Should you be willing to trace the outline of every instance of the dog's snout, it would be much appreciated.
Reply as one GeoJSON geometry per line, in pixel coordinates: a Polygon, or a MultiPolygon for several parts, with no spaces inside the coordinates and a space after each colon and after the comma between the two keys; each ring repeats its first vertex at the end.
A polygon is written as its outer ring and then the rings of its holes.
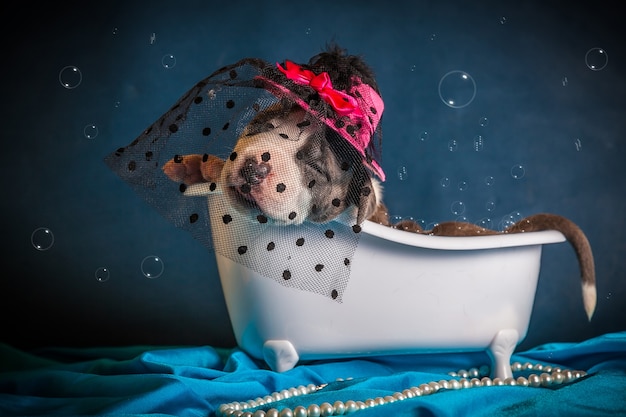
{"type": "Polygon", "coordinates": [[[245,180],[247,184],[254,185],[261,183],[267,176],[270,172],[271,168],[269,164],[265,162],[258,163],[255,159],[249,158],[245,160],[240,172],[241,177],[245,180]]]}

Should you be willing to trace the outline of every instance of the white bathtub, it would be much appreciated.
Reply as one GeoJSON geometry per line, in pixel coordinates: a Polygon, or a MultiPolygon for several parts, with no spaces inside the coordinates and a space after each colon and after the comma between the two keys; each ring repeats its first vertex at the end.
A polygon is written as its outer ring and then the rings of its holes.
{"type": "MultiPolygon", "coordinates": [[[[265,360],[271,369],[281,372],[291,369],[301,360],[428,352],[487,350],[492,359],[492,377],[511,377],[510,356],[526,335],[533,305],[539,273],[542,245],[566,241],[560,232],[552,231],[473,237],[444,237],[420,235],[383,226],[370,222],[365,222],[350,268],[350,278],[340,302],[316,293],[288,287],[216,252],[219,274],[235,336],[240,347],[254,357],[265,360]]],[[[221,226],[212,208],[214,236],[219,236],[220,242],[238,237],[215,231],[221,226]]],[[[294,242],[298,232],[294,229],[294,242]]]]}

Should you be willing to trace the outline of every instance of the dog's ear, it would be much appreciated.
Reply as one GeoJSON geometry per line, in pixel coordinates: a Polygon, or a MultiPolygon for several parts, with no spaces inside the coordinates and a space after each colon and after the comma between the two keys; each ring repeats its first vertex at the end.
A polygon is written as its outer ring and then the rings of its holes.
{"type": "Polygon", "coordinates": [[[163,167],[163,171],[172,181],[179,182],[183,182],[188,185],[206,182],[214,182],[219,179],[224,164],[223,160],[215,156],[206,154],[203,155],[195,154],[189,155],[177,155],[166,163],[163,167]]]}
{"type": "Polygon", "coordinates": [[[349,195],[352,196],[353,202],[357,208],[357,224],[361,224],[365,220],[369,219],[376,212],[379,201],[379,190],[375,187],[379,187],[368,174],[359,175],[355,174],[350,185],[349,195]]]}

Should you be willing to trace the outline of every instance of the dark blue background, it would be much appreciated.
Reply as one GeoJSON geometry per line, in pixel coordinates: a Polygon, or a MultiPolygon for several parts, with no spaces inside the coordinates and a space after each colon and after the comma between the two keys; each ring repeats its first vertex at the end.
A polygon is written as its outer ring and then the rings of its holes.
{"type": "Polygon", "coordinates": [[[465,218],[475,223],[488,218],[495,228],[512,213],[554,212],[571,218],[585,230],[595,251],[598,280],[598,306],[593,322],[587,323],[581,301],[579,275],[574,253],[567,244],[544,246],[542,270],[530,328],[524,347],[552,341],[576,341],[607,332],[626,329],[625,243],[626,67],[617,11],[599,1],[583,5],[542,2],[455,2],[423,1],[385,2],[343,1],[290,2],[234,1],[157,1],[153,2],[61,3],[30,11],[7,11],[3,28],[3,117],[2,122],[3,270],[0,287],[3,341],[21,347],[58,345],[197,344],[233,346],[233,339],[212,254],[186,233],[169,224],[106,167],[102,158],[114,149],[127,144],[171,106],[194,83],[220,67],[246,57],[304,62],[333,39],[353,53],[363,55],[374,69],[385,101],[383,166],[388,176],[385,199],[393,215],[423,219],[426,224],[456,218],[453,202],[463,201],[465,218]],[[443,76],[451,70],[465,71],[476,81],[476,98],[464,108],[448,108],[439,97],[438,86],[443,76]],[[34,249],[30,235],[41,226],[53,231],[55,242],[46,252],[34,249]],[[150,279],[142,275],[141,261],[151,254],[163,260],[163,275],[150,279]],[[77,88],[63,88],[58,77],[65,66],[77,66],[83,77],[77,88]],[[596,46],[609,55],[605,69],[593,71],[585,63],[585,54],[596,46]],[[99,283],[95,273],[100,267],[109,270],[108,280],[99,283]],[[525,176],[516,180],[510,171],[521,164],[525,176]],[[95,125],[98,136],[86,138],[84,128],[95,125]],[[482,136],[482,149],[473,147],[476,135],[482,136]]]}

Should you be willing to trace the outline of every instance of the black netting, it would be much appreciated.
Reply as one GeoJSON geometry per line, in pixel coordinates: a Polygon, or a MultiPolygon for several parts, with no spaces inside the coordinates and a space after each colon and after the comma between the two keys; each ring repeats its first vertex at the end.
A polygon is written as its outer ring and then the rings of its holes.
{"type": "Polygon", "coordinates": [[[315,56],[308,65],[299,66],[290,62],[276,65],[253,59],[247,59],[219,70],[193,87],[169,110],[129,145],[110,154],[105,160],[109,167],[165,217],[217,252],[286,286],[317,293],[340,301],[348,283],[351,259],[358,243],[359,225],[374,207],[371,173],[385,179],[379,165],[381,132],[379,124],[383,106],[370,72],[360,59],[342,54],[336,50],[315,56]]]}

